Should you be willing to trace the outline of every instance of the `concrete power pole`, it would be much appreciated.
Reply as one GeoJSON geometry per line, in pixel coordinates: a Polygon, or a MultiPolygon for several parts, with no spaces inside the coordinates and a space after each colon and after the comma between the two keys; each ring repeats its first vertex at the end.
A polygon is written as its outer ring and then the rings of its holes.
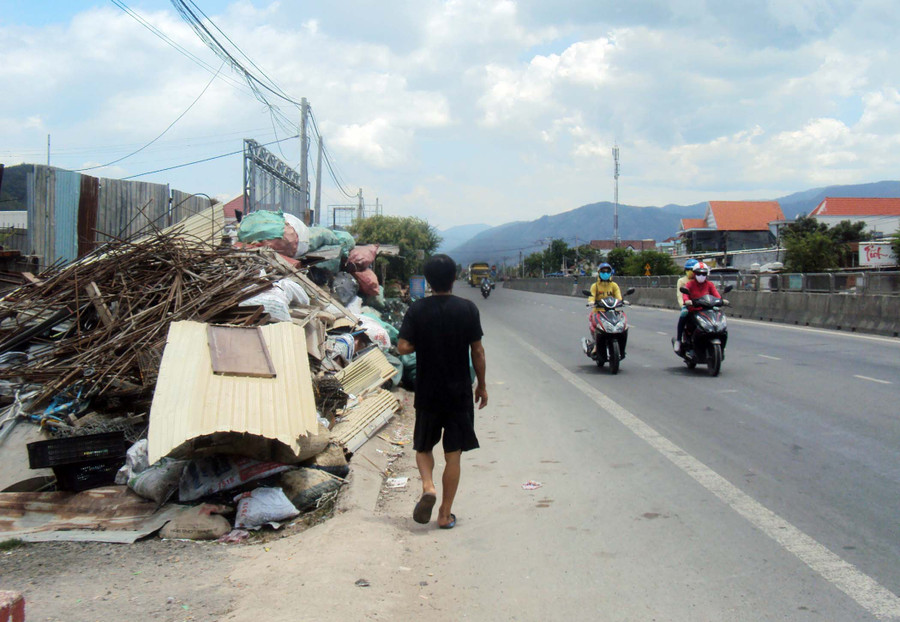
{"type": "Polygon", "coordinates": [[[322,169],[323,147],[323,140],[320,134],[318,141],[318,148],[316,174],[316,189],[314,215],[315,225],[320,225],[321,219],[321,187],[322,169]]]}
{"type": "Polygon", "coordinates": [[[359,188],[358,197],[357,220],[362,220],[365,218],[363,193],[362,188],[359,188]]]}
{"type": "Polygon", "coordinates": [[[614,178],[615,182],[614,195],[615,206],[614,211],[614,245],[617,249],[619,246],[618,211],[618,190],[619,168],[619,149],[617,145],[612,148],[612,152],[614,159],[614,178]]]}
{"type": "Polygon", "coordinates": [[[309,202],[308,179],[308,134],[307,121],[309,106],[307,99],[304,96],[301,100],[301,160],[300,167],[301,185],[303,194],[302,199],[302,204],[303,214],[300,215],[309,223],[309,213],[310,207],[309,202]]]}

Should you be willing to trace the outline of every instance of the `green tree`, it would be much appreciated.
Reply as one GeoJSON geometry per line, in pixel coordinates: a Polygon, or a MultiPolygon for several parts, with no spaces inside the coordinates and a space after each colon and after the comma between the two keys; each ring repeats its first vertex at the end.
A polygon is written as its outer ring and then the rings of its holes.
{"type": "Polygon", "coordinates": [[[797,217],[793,223],[787,225],[781,229],[782,244],[786,246],[788,239],[792,238],[801,237],[815,233],[823,233],[827,232],[828,228],[824,223],[820,223],[816,218],[803,215],[797,217]]]}
{"type": "Polygon", "coordinates": [[[387,264],[387,279],[396,278],[406,282],[412,274],[420,274],[425,260],[433,253],[442,240],[434,228],[421,218],[392,216],[374,216],[358,221],[349,229],[356,238],[358,244],[387,244],[399,246],[399,257],[379,257],[376,261],[376,273],[380,273],[381,266],[387,264]],[[424,252],[424,258],[417,257],[417,250],[424,252]]]}
{"type": "Polygon", "coordinates": [[[836,253],[838,254],[838,265],[841,267],[852,267],[854,263],[853,259],[856,256],[851,248],[851,244],[872,239],[872,233],[865,231],[866,223],[862,221],[858,221],[854,223],[848,220],[843,220],[836,225],[828,229],[827,233],[834,240],[836,253]]]}
{"type": "Polygon", "coordinates": [[[606,262],[612,266],[616,274],[625,274],[625,268],[628,261],[634,254],[634,252],[631,248],[618,247],[609,251],[606,257],[606,262]]]}
{"type": "Polygon", "coordinates": [[[892,237],[891,246],[896,257],[900,260],[900,228],[892,237]]]}
{"type": "Polygon", "coordinates": [[[650,250],[645,250],[634,254],[627,259],[624,270],[624,274],[634,276],[645,274],[646,267],[649,263],[650,269],[650,274],[654,276],[663,275],[674,275],[679,274],[683,271],[677,266],[672,258],[669,254],[663,252],[650,250]]]}
{"type": "Polygon", "coordinates": [[[785,272],[814,272],[838,268],[838,245],[826,231],[817,231],[803,235],[791,236],[785,239],[785,272]]]}

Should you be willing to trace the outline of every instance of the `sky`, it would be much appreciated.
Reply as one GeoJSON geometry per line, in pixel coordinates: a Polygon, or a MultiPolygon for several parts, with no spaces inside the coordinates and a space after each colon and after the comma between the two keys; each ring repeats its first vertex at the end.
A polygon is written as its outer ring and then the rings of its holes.
{"type": "MultiPolygon", "coordinates": [[[[619,202],[630,205],[690,204],[710,200],[770,199],[815,187],[896,179],[900,147],[900,14],[893,0],[409,0],[305,2],[194,0],[215,26],[293,101],[306,97],[341,184],[323,175],[322,204],[346,205],[361,187],[367,206],[379,201],[385,214],[422,217],[439,229],[476,222],[494,225],[568,211],[588,203],[614,200],[613,145],[620,149],[619,202]]],[[[270,94],[265,98],[279,110],[275,117],[233,69],[222,62],[165,0],[0,0],[0,80],[6,87],[0,105],[0,161],[6,164],[46,163],[49,134],[51,165],[105,177],[130,177],[229,200],[242,192],[242,157],[233,155],[157,173],[150,172],[242,150],[244,137],[265,143],[299,134],[300,107],[270,94]],[[120,7],[126,6],[191,55],[178,51],[120,7]],[[163,136],[134,155],[104,167],[152,141],[172,125],[163,136]]],[[[299,138],[268,146],[273,153],[296,168],[301,157],[299,138]]]]}

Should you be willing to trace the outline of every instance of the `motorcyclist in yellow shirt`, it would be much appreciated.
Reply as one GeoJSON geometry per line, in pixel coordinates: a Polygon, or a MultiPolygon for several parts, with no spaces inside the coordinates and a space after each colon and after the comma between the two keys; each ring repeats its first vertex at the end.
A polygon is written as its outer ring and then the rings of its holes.
{"type": "MultiPolygon", "coordinates": [[[[612,267],[609,263],[601,263],[598,268],[598,278],[596,282],[592,284],[588,301],[589,305],[593,306],[595,301],[611,296],[621,301],[623,299],[619,285],[612,280],[614,271],[612,267]]],[[[594,316],[597,312],[592,308],[589,318],[590,333],[592,337],[595,333],[596,327],[594,316]]],[[[625,341],[623,341],[622,348],[621,357],[625,358],[625,341]]],[[[596,343],[592,343],[589,352],[593,354],[596,347],[596,343]]],[[[627,332],[625,338],[627,341],[627,332]]]]}

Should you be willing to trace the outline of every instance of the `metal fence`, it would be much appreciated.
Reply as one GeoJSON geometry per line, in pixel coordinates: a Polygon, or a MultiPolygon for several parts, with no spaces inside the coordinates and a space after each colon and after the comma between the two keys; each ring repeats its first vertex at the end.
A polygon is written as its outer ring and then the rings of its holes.
{"type": "MultiPolygon", "coordinates": [[[[731,284],[734,289],[745,291],[775,291],[817,293],[833,293],[879,295],[900,295],[900,271],[880,271],[876,272],[832,273],[794,273],[766,274],[731,272],[710,275],[710,279],[718,288],[731,284]]],[[[617,277],[617,281],[625,287],[648,288],[675,288],[679,275],[671,276],[631,276],[617,277]]]]}
{"type": "Polygon", "coordinates": [[[308,201],[308,188],[303,187],[299,174],[289,165],[278,158],[254,140],[244,139],[244,203],[247,213],[259,210],[280,211],[296,216],[309,224],[308,201]]]}

